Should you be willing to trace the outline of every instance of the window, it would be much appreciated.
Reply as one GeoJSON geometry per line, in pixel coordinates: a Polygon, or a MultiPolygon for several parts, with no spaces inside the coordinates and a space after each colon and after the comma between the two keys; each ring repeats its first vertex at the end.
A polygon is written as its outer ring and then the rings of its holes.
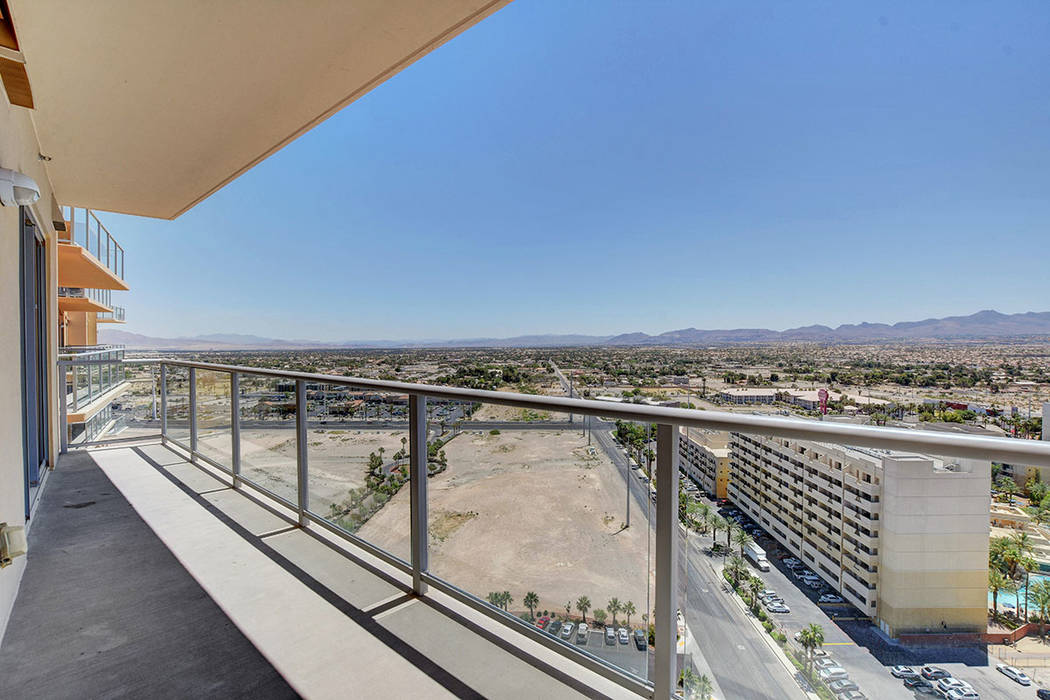
{"type": "Polygon", "coordinates": [[[48,375],[47,350],[47,260],[46,243],[27,209],[20,207],[20,266],[22,366],[23,431],[25,486],[25,512],[27,520],[30,514],[31,491],[39,485],[41,471],[47,465],[49,448],[48,375]]]}

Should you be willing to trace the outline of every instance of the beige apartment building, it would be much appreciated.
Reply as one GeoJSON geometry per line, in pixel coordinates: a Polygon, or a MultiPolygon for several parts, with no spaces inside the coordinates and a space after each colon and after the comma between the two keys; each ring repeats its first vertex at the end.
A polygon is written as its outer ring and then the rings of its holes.
{"type": "Polygon", "coordinates": [[[680,467],[685,474],[711,495],[720,499],[728,497],[728,489],[730,477],[730,453],[726,443],[727,434],[723,432],[712,436],[702,436],[688,429],[682,431],[679,445],[680,467]]]}
{"type": "Polygon", "coordinates": [[[972,460],[943,460],[935,457],[838,446],[825,443],[731,433],[729,442],[731,467],[729,498],[772,536],[891,636],[927,632],[984,632],[987,622],[987,569],[990,495],[990,463],[972,460]]]}

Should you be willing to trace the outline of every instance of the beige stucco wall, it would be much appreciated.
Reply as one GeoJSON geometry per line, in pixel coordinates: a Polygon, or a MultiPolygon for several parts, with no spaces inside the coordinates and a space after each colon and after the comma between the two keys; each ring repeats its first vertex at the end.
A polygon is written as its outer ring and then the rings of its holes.
{"type": "MultiPolygon", "coordinates": [[[[25,524],[22,418],[21,356],[18,211],[17,207],[0,207],[0,356],[6,359],[0,363],[0,523],[25,524]]],[[[40,228],[48,238],[50,280],[56,280],[57,252],[52,221],[52,192],[41,161],[29,110],[9,105],[5,93],[0,89],[0,167],[16,170],[33,177],[41,189],[41,199],[30,208],[40,228]]],[[[18,557],[12,565],[0,570],[0,635],[6,626],[26,561],[26,557],[18,557]]],[[[57,424],[57,390],[54,362],[57,356],[57,288],[53,282],[48,284],[52,400],[51,405],[52,425],[57,424]]],[[[57,455],[58,446],[57,433],[52,432],[51,453],[57,455]]]]}
{"type": "Polygon", "coordinates": [[[908,632],[984,631],[987,624],[987,570],[989,535],[990,481],[990,463],[959,459],[959,471],[936,470],[932,459],[916,456],[888,456],[883,459],[883,492],[879,555],[879,599],[877,617],[883,630],[894,636],[908,632]]]}

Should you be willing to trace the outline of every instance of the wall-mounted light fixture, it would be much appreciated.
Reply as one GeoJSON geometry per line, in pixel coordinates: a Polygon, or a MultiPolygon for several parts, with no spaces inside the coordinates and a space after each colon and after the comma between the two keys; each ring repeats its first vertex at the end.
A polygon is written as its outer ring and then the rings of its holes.
{"type": "Polygon", "coordinates": [[[10,526],[5,523],[0,523],[0,568],[6,567],[12,563],[12,559],[17,556],[25,555],[27,550],[27,544],[24,527],[20,526],[10,526]]]}
{"type": "Polygon", "coordinates": [[[4,206],[22,206],[29,205],[37,201],[40,196],[39,186],[31,177],[16,171],[0,167],[0,203],[4,206]]]}

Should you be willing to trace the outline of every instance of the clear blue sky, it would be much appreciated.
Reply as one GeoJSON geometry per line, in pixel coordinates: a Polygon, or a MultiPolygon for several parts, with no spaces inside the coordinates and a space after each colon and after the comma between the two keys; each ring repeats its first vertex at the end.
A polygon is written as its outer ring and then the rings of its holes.
{"type": "Polygon", "coordinates": [[[721,2],[519,0],[402,72],[172,223],[106,214],[104,220],[127,250],[129,331],[161,336],[224,332],[322,340],[478,337],[550,332],[614,333],[682,328],[769,327],[919,319],[994,308],[1006,312],[1050,310],[1050,2],[721,2]]]}

